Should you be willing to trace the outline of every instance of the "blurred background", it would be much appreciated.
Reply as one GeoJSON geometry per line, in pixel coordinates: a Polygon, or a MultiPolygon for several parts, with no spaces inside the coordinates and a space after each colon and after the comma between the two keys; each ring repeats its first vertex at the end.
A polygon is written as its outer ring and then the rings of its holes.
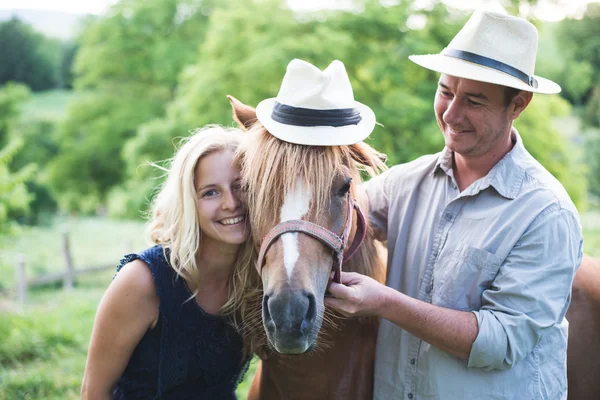
{"type": "MultiPolygon", "coordinates": [[[[143,236],[145,210],[163,174],[146,164],[170,158],[178,139],[208,122],[233,126],[227,93],[251,105],[277,94],[288,61],[299,57],[323,69],[335,58],[345,62],[357,100],[372,107],[380,123],[368,142],[389,156],[389,165],[410,161],[423,154],[440,151],[444,143],[431,109],[438,76],[409,62],[407,55],[439,52],[452,38],[475,8],[498,9],[527,18],[539,28],[540,39],[536,73],[562,84],[561,95],[537,96],[516,124],[529,151],[563,183],[582,215],[586,253],[600,255],[600,2],[580,0],[498,0],[494,1],[422,0],[113,0],[0,0],[0,399],[77,399],[95,310],[121,256],[144,248],[148,245],[143,236]]],[[[238,392],[243,399],[254,365],[238,392]]]]}

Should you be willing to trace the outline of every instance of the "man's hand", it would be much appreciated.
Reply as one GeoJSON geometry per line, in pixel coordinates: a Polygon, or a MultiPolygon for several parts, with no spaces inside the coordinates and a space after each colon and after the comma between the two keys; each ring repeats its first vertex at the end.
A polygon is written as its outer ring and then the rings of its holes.
{"type": "Polygon", "coordinates": [[[478,333],[478,324],[476,316],[471,312],[461,311],[445,308],[421,301],[405,295],[380,283],[369,277],[355,273],[347,273],[341,272],[341,284],[331,282],[325,300],[326,305],[347,316],[375,316],[386,319],[425,341],[443,350],[460,357],[469,357],[472,345],[478,333]]]}
{"type": "Polygon", "coordinates": [[[329,283],[328,292],[329,295],[325,297],[325,305],[347,316],[380,316],[383,309],[386,304],[389,288],[382,284],[367,276],[352,272],[341,272],[341,284],[333,282],[329,283]]]}

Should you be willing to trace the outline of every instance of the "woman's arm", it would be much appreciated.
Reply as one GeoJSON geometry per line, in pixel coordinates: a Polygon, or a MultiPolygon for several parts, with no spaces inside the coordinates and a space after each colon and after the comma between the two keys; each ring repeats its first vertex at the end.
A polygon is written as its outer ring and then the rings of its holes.
{"type": "Polygon", "coordinates": [[[110,399],[115,386],[126,367],[133,351],[145,333],[155,325],[158,319],[159,303],[151,271],[147,265],[141,260],[135,260],[122,268],[111,283],[103,297],[98,308],[93,328],[81,391],[81,398],[85,400],[96,399],[110,399]]]}

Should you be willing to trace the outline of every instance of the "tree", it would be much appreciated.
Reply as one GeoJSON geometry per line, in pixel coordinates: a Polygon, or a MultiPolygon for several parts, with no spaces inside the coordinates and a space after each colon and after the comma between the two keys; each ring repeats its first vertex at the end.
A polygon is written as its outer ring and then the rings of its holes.
{"type": "Polygon", "coordinates": [[[27,191],[25,183],[35,173],[35,165],[27,165],[17,170],[11,170],[9,166],[13,158],[22,147],[24,143],[22,139],[12,137],[11,132],[18,116],[18,104],[28,97],[28,89],[22,85],[10,84],[0,89],[0,234],[6,234],[11,226],[9,217],[12,212],[18,211],[22,212],[27,210],[28,205],[31,200],[31,196],[27,191]]]}
{"type": "Polygon", "coordinates": [[[209,0],[123,0],[113,6],[106,17],[89,22],[82,35],[74,66],[75,79],[74,84],[82,99],[70,108],[65,122],[57,130],[59,153],[49,166],[49,178],[52,189],[63,209],[91,211],[104,202],[109,191],[124,181],[124,164],[129,156],[121,154],[126,141],[135,135],[138,126],[164,114],[166,106],[174,96],[180,71],[195,58],[197,48],[202,41],[213,2],[209,0]]]}
{"type": "Polygon", "coordinates": [[[599,112],[598,103],[590,100],[594,100],[594,90],[600,90],[600,41],[600,3],[589,3],[582,19],[564,19],[559,26],[557,36],[562,58],[566,60],[561,82],[565,81],[565,96],[576,103],[584,104],[585,110],[583,117],[586,123],[599,127],[600,123],[593,116],[599,112]]]}
{"type": "Polygon", "coordinates": [[[59,46],[57,41],[47,39],[42,35],[36,32],[28,25],[15,18],[13,18],[0,24],[0,54],[2,54],[2,62],[0,62],[0,85],[10,81],[20,82],[25,84],[35,91],[43,90],[55,87],[57,83],[57,67],[58,59],[56,55],[59,46]]]}
{"type": "Polygon", "coordinates": [[[73,87],[73,78],[74,78],[72,69],[73,65],[79,46],[78,42],[72,41],[67,41],[62,44],[61,49],[61,58],[59,68],[59,86],[63,88],[72,89],[73,87]]]}

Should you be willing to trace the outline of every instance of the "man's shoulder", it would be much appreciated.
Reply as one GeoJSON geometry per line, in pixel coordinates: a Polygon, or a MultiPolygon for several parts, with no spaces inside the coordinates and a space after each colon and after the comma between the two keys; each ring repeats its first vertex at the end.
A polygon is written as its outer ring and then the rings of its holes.
{"type": "Polygon", "coordinates": [[[410,192],[427,176],[435,169],[439,154],[427,154],[409,162],[395,165],[381,175],[365,183],[364,187],[368,193],[382,190],[386,193],[392,193],[399,195],[404,192],[410,192]]]}
{"type": "Polygon", "coordinates": [[[554,204],[563,209],[577,214],[576,208],[564,186],[544,167],[536,160],[532,156],[522,162],[520,166],[523,168],[523,182],[520,193],[523,196],[536,198],[549,206],[554,204]]]}
{"type": "Polygon", "coordinates": [[[426,175],[433,172],[441,153],[436,153],[434,154],[427,154],[419,157],[412,161],[396,165],[390,168],[389,173],[390,176],[399,177],[417,177],[426,175]]]}

